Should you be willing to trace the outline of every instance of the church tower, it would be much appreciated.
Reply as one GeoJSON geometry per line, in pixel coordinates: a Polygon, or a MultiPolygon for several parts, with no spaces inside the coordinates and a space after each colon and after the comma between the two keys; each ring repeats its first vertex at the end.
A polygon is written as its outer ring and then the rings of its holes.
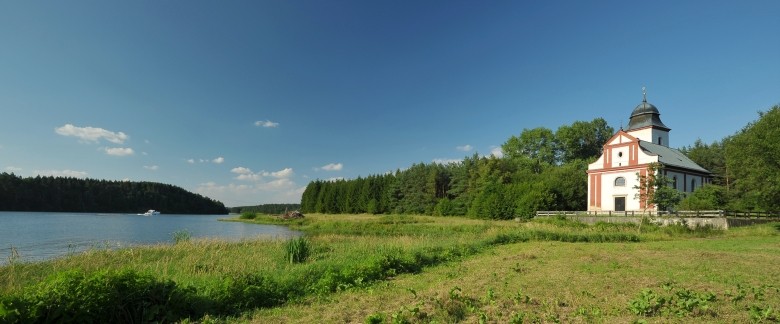
{"type": "Polygon", "coordinates": [[[632,111],[627,130],[620,129],[604,144],[601,156],[594,162],[588,165],[588,211],[601,212],[615,212],[658,211],[658,207],[647,201],[639,200],[640,186],[638,177],[647,175],[648,167],[651,163],[660,163],[663,167],[662,174],[672,181],[670,186],[684,193],[690,193],[710,181],[712,176],[710,172],[700,166],[676,149],[669,147],[669,128],[661,121],[658,109],[647,101],[645,89],[643,87],[643,101],[632,111]]]}
{"type": "Polygon", "coordinates": [[[657,108],[653,105],[647,102],[646,94],[646,90],[643,86],[643,101],[633,111],[630,117],[628,128],[626,131],[629,135],[644,141],[664,146],[669,147],[669,133],[670,129],[660,120],[660,114],[657,108]]]}

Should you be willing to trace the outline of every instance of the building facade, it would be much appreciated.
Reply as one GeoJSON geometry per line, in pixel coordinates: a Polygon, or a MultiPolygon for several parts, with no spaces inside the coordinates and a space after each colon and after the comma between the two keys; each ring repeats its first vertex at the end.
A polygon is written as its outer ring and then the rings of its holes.
{"type": "Polygon", "coordinates": [[[659,110],[653,105],[647,102],[645,94],[642,102],[632,112],[627,130],[620,129],[604,144],[601,157],[588,166],[588,211],[657,211],[657,207],[651,204],[647,205],[638,198],[639,176],[646,176],[650,163],[658,163],[663,167],[661,172],[672,181],[671,186],[684,193],[689,193],[711,181],[711,173],[694,162],[677,149],[669,147],[670,140],[669,133],[671,129],[661,122],[659,110]]]}

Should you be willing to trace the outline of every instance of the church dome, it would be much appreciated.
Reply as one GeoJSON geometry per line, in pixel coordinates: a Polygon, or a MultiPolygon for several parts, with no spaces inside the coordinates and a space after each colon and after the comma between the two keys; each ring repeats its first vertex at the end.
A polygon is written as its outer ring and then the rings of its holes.
{"type": "Polygon", "coordinates": [[[648,127],[654,127],[669,130],[669,129],[660,119],[660,114],[658,109],[653,105],[647,102],[645,97],[642,102],[634,109],[631,115],[628,127],[629,132],[631,130],[648,127]]]}

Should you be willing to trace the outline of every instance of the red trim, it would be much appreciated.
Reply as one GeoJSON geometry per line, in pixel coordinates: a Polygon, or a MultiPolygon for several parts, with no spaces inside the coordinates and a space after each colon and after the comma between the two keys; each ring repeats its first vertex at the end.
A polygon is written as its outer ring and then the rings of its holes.
{"type": "Polygon", "coordinates": [[[602,182],[602,178],[600,174],[598,174],[597,173],[596,178],[598,184],[596,190],[596,206],[600,208],[602,204],[601,203],[601,196],[602,182]]]}

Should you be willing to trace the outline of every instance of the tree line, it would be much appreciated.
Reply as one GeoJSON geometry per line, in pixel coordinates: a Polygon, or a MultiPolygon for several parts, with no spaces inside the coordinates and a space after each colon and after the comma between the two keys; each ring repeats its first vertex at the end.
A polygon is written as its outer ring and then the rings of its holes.
{"type": "Polygon", "coordinates": [[[137,213],[152,209],[171,214],[226,214],[228,210],[221,202],[187,191],[179,187],[167,184],[147,182],[113,181],[64,177],[41,176],[24,178],[8,173],[0,173],[0,211],[89,212],[137,213]]]}
{"type": "Polygon", "coordinates": [[[588,122],[581,121],[561,126],[555,131],[542,127],[523,130],[519,136],[512,136],[502,146],[504,157],[481,157],[475,154],[456,163],[418,163],[405,170],[348,180],[327,181],[319,180],[310,182],[302,196],[301,211],[324,213],[422,214],[448,216],[466,216],[478,218],[507,219],[518,217],[532,217],[536,210],[584,210],[587,196],[587,165],[598,157],[604,144],[615,132],[601,117],[588,122]]]}
{"type": "Polygon", "coordinates": [[[267,214],[281,214],[290,211],[300,210],[301,206],[300,204],[260,204],[262,205],[250,206],[244,206],[232,207],[229,209],[231,213],[238,213],[238,214],[246,212],[258,213],[267,214]]]}
{"type": "MultiPolygon", "coordinates": [[[[504,157],[481,157],[475,154],[456,163],[418,163],[405,170],[348,180],[329,181],[317,180],[309,183],[302,197],[300,209],[304,212],[333,213],[346,213],[454,215],[481,218],[506,219],[517,217],[532,217],[536,210],[585,210],[587,198],[587,166],[600,155],[604,144],[615,132],[601,117],[588,122],[578,121],[570,125],[562,125],[555,131],[542,127],[524,130],[517,136],[512,136],[502,146],[504,157]]],[[[713,173],[713,181],[690,194],[677,196],[667,190],[655,190],[665,194],[664,202],[671,202],[665,208],[687,210],[780,211],[780,104],[759,113],[759,118],[732,135],[708,145],[698,139],[693,145],[682,147],[681,151],[701,166],[713,173]]],[[[658,181],[657,187],[665,182],[658,181]]]]}
{"type": "Polygon", "coordinates": [[[749,123],[736,133],[707,145],[698,139],[693,145],[681,148],[693,161],[714,173],[712,184],[703,187],[686,197],[679,205],[679,209],[698,210],[716,210],[761,211],[775,212],[780,211],[780,105],[775,105],[770,110],[758,112],[759,118],[749,123]]]}

